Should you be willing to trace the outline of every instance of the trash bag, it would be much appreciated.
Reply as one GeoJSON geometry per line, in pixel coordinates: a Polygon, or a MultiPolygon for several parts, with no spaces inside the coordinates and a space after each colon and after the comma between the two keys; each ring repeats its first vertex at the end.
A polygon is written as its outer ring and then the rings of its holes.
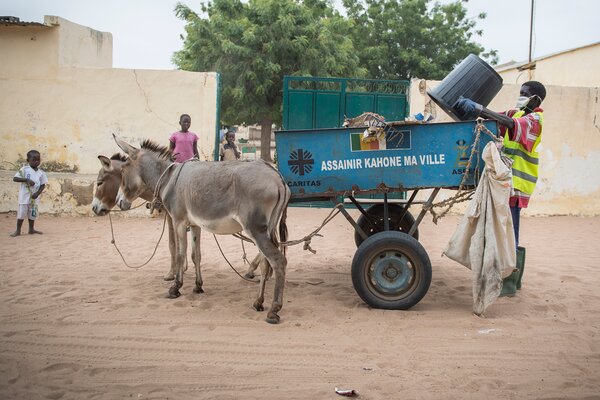
{"type": "Polygon", "coordinates": [[[512,182],[511,159],[501,155],[495,142],[491,141],[484,148],[482,155],[485,165],[484,172],[477,187],[475,194],[468,206],[466,212],[442,254],[472,270],[473,310],[475,314],[482,315],[488,306],[494,302],[501,292],[503,278],[510,275],[516,267],[516,247],[512,219],[508,202],[512,192],[512,182]]]}

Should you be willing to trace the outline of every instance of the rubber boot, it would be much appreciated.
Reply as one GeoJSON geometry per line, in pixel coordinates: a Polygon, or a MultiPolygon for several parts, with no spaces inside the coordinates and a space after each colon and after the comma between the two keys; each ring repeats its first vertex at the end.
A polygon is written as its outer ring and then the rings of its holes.
{"type": "Polygon", "coordinates": [[[503,283],[501,293],[498,297],[504,297],[506,296],[511,297],[516,294],[518,277],[519,279],[520,270],[515,269],[513,273],[507,277],[503,279],[503,283]]]}
{"type": "Polygon", "coordinates": [[[516,265],[519,270],[519,274],[518,279],[516,285],[516,289],[519,290],[521,289],[521,283],[524,270],[526,253],[526,249],[523,247],[518,246],[520,247],[517,247],[517,254],[516,265]]]}

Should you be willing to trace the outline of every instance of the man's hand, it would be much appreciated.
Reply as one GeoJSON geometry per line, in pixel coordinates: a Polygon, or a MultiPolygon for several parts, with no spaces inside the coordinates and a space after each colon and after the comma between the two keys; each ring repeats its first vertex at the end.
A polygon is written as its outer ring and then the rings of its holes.
{"type": "Polygon", "coordinates": [[[36,183],[32,180],[28,178],[27,177],[26,182],[29,186],[34,186],[35,184],[36,183]]]}
{"type": "Polygon", "coordinates": [[[454,106],[454,108],[462,119],[476,119],[480,114],[483,109],[483,106],[475,102],[468,98],[461,97],[457,101],[454,106]]]}

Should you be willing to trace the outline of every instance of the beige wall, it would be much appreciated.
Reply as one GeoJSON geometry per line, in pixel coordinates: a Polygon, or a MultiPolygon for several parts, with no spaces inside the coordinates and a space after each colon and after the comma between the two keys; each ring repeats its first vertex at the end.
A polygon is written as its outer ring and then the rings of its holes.
{"type": "Polygon", "coordinates": [[[0,25],[0,54],[4,55],[0,68],[0,186],[0,212],[16,210],[18,185],[12,182],[13,166],[24,159],[28,150],[35,149],[41,151],[42,163],[50,163],[76,173],[69,174],[48,172],[50,182],[42,198],[41,213],[89,214],[95,178],[100,166],[97,155],[110,156],[119,150],[112,137],[113,132],[137,147],[143,139],[151,139],[166,147],[170,133],[179,130],[179,116],[184,113],[190,114],[192,118],[191,130],[199,135],[199,153],[204,160],[213,159],[217,128],[218,74],[212,72],[200,73],[181,71],[112,69],[112,36],[68,21],[58,17],[46,16],[44,25],[0,25]]]}
{"type": "Polygon", "coordinates": [[[13,79],[0,81],[0,91],[5,95],[0,98],[0,120],[4,121],[0,129],[0,160],[12,162],[24,157],[29,149],[36,148],[41,152],[43,160],[66,164],[82,173],[97,172],[99,164],[96,156],[101,154],[109,156],[118,150],[112,138],[113,132],[136,145],[142,140],[148,138],[167,146],[169,134],[179,129],[179,115],[186,112],[192,116],[192,130],[200,136],[199,150],[205,159],[211,158],[214,145],[216,126],[216,74],[179,71],[168,71],[105,69],[60,68],[56,79],[13,79]]]}
{"type": "MultiPolygon", "coordinates": [[[[547,96],[542,105],[544,112],[544,125],[543,138],[538,150],[540,154],[540,174],[538,183],[529,207],[523,211],[525,215],[600,215],[600,129],[600,119],[599,88],[547,86],[547,96]]],[[[493,100],[488,108],[498,111],[513,107],[519,94],[520,85],[505,84],[500,92],[493,100]]],[[[421,81],[415,80],[412,85],[411,98],[411,109],[413,114],[422,111],[428,99],[417,89],[421,81]]],[[[438,115],[437,121],[448,121],[448,117],[436,106],[432,113],[438,115]]],[[[438,201],[451,196],[455,192],[447,191],[438,196],[438,201]]],[[[427,81],[427,88],[433,88],[439,82],[427,81]]],[[[457,211],[464,208],[457,206],[457,211]]]]}
{"type": "Polygon", "coordinates": [[[55,16],[45,16],[45,24],[59,27],[58,32],[59,36],[58,59],[59,66],[64,67],[84,67],[107,68],[112,67],[112,34],[98,31],[85,26],[79,25],[62,18],[55,16]]]}
{"type": "MultiPolygon", "coordinates": [[[[217,74],[180,71],[165,71],[110,69],[60,68],[56,79],[20,79],[0,80],[0,121],[0,159],[5,170],[24,157],[27,151],[33,148],[41,152],[43,162],[51,161],[77,168],[78,174],[69,175],[49,173],[50,185],[42,200],[41,213],[65,213],[90,214],[92,186],[100,166],[97,155],[109,156],[119,151],[111,136],[114,132],[137,147],[143,139],[150,139],[167,146],[169,134],[180,129],[178,123],[180,114],[187,113],[192,116],[192,130],[200,136],[199,149],[202,158],[211,159],[215,148],[217,96],[217,74]]],[[[12,182],[13,172],[5,172],[0,178],[0,212],[15,211],[18,185],[12,182]]]]}
{"type": "Polygon", "coordinates": [[[600,85],[600,43],[576,49],[545,57],[535,60],[536,68],[532,70],[517,71],[517,67],[498,71],[503,79],[505,84],[521,84],[529,80],[536,80],[548,85],[563,86],[586,87],[596,87],[600,85]]]}
{"type": "Polygon", "coordinates": [[[0,25],[0,54],[2,54],[2,62],[0,66],[0,79],[13,78],[46,78],[55,77],[60,67],[84,67],[107,68],[112,67],[112,34],[98,31],[76,24],[62,18],[54,16],[45,16],[44,25],[0,25]]]}
{"type": "Polygon", "coordinates": [[[15,77],[28,77],[33,78],[55,76],[58,66],[58,34],[57,30],[44,26],[35,25],[31,26],[17,26],[13,25],[5,26],[0,26],[0,54],[2,54],[2,60],[0,63],[0,79],[5,79],[15,77]]]}

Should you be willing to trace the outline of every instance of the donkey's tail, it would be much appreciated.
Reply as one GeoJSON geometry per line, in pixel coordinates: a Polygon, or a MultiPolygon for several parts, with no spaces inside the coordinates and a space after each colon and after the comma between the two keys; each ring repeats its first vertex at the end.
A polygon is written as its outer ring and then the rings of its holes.
{"type": "MultiPolygon", "coordinates": [[[[279,224],[279,237],[280,243],[283,243],[287,241],[288,237],[288,231],[286,222],[287,214],[287,202],[286,205],[283,210],[279,224]]],[[[286,253],[287,246],[281,245],[280,249],[285,257],[286,253]]]]}
{"type": "Polygon", "coordinates": [[[271,232],[271,238],[276,246],[279,246],[281,251],[285,256],[285,246],[279,245],[287,240],[288,234],[286,221],[288,204],[291,196],[291,192],[285,181],[279,172],[275,169],[281,179],[281,184],[278,188],[278,200],[272,214],[272,219],[273,224],[271,232]],[[277,228],[277,231],[274,229],[277,228]]]}

